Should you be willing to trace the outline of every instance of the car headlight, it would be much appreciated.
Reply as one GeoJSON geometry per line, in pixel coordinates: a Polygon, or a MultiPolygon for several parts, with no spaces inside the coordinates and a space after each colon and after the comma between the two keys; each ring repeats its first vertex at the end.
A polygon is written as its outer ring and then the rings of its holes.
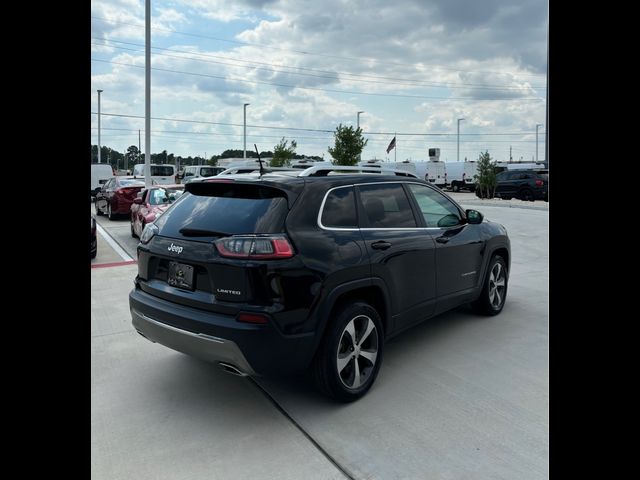
{"type": "Polygon", "coordinates": [[[157,226],[155,224],[151,223],[146,225],[140,237],[140,241],[142,244],[146,244],[157,234],[159,230],[157,226]]]}

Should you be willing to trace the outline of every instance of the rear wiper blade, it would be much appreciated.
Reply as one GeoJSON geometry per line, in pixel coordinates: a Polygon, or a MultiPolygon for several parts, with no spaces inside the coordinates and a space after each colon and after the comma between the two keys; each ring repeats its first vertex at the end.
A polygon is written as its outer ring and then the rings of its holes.
{"type": "Polygon", "coordinates": [[[211,236],[224,237],[232,235],[226,232],[222,232],[211,230],[199,229],[183,228],[178,231],[185,236],[194,236],[192,237],[201,236],[211,236]]]}

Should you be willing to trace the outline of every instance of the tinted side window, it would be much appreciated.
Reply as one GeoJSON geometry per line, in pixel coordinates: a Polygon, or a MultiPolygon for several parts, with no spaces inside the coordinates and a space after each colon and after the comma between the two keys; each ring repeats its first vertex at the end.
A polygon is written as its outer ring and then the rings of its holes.
{"type": "Polygon", "coordinates": [[[328,194],[325,203],[321,218],[321,224],[326,227],[357,228],[358,225],[355,198],[353,187],[346,187],[333,190],[328,194]]]}
{"type": "Polygon", "coordinates": [[[426,223],[427,227],[446,227],[458,225],[461,218],[458,208],[446,197],[430,188],[422,185],[414,184],[409,184],[409,188],[413,194],[418,204],[426,223]]]}
{"type": "Polygon", "coordinates": [[[409,228],[418,226],[415,219],[408,200],[401,184],[379,184],[375,185],[369,185],[359,186],[360,197],[365,214],[365,218],[361,223],[361,227],[378,228],[409,228]]]}

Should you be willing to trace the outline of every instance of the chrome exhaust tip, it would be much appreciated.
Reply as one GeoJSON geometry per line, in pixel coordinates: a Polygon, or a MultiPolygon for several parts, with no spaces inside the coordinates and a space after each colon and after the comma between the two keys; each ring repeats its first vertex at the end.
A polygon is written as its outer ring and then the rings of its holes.
{"type": "Polygon", "coordinates": [[[224,371],[230,374],[243,377],[249,376],[247,374],[243,372],[235,366],[227,363],[222,362],[218,362],[218,364],[221,368],[224,371]]]}

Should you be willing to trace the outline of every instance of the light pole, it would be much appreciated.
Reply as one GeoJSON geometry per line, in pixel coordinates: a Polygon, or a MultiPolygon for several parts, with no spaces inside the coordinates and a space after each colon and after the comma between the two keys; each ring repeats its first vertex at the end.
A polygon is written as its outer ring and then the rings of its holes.
{"type": "Polygon", "coordinates": [[[459,148],[460,130],[460,122],[466,119],[462,118],[459,118],[458,120],[457,118],[457,160],[459,163],[459,148]]]}
{"type": "MultiPolygon", "coordinates": [[[[357,129],[359,129],[359,118],[361,113],[364,113],[364,111],[358,111],[357,114],[357,129]]],[[[358,158],[358,162],[362,161],[361,160],[361,156],[359,153],[358,158]]]]}
{"type": "Polygon", "coordinates": [[[541,124],[536,124],[536,158],[535,156],[536,164],[538,161],[538,128],[543,125],[541,124]]]}
{"type": "Polygon", "coordinates": [[[101,93],[104,91],[99,89],[97,90],[98,94],[98,163],[101,163],[101,93]]]}
{"type": "Polygon", "coordinates": [[[247,103],[244,103],[243,107],[244,113],[244,149],[243,158],[246,162],[246,107],[251,104],[247,103]]]}

